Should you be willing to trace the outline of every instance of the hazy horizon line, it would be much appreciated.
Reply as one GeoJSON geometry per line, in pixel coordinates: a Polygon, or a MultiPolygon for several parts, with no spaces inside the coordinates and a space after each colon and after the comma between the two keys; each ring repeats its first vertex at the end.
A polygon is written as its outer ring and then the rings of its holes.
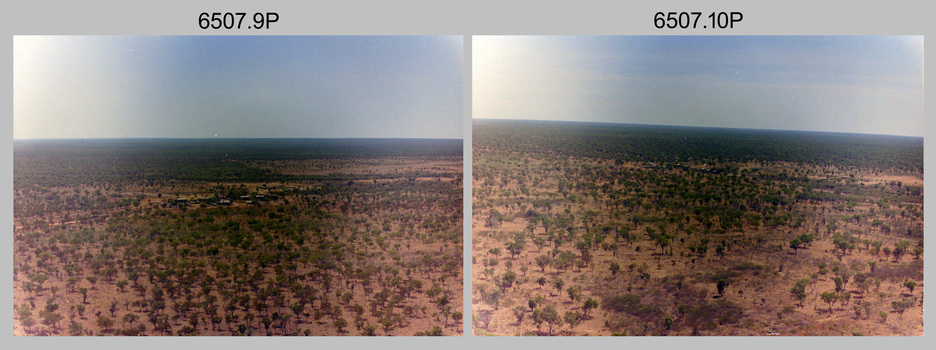
{"type": "Polygon", "coordinates": [[[546,122],[567,123],[590,124],[600,124],[620,126],[622,125],[645,126],[671,127],[682,128],[695,128],[729,130],[758,131],[804,132],[834,134],[848,134],[878,136],[888,136],[912,138],[924,139],[924,136],[920,136],[900,134],[881,134],[851,131],[806,130],[804,129],[781,129],[740,127],[687,125],[673,124],[654,124],[630,122],[592,121],[570,120],[538,119],[522,119],[500,118],[472,117],[472,122],[484,120],[497,121],[530,122],[546,122]]]}

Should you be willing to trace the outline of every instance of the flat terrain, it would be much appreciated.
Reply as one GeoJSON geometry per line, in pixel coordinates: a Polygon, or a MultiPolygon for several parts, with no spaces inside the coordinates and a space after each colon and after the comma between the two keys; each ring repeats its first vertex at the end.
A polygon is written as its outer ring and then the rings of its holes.
{"type": "Polygon", "coordinates": [[[473,128],[473,306],[475,335],[745,335],[923,335],[923,200],[922,139],[881,136],[547,122],[475,121],[473,128]]]}
{"type": "Polygon", "coordinates": [[[16,141],[14,147],[14,335],[461,335],[462,306],[462,149],[460,140],[114,140],[16,141]]]}

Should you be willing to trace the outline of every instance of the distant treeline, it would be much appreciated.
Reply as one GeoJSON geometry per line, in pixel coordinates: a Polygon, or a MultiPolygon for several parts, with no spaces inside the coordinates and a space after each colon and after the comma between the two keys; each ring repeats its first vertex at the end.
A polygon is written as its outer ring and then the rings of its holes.
{"type": "Polygon", "coordinates": [[[47,186],[147,180],[154,181],[176,180],[185,181],[243,181],[248,182],[289,180],[294,178],[265,169],[246,165],[244,161],[265,160],[339,159],[398,157],[460,157],[462,153],[462,140],[446,139],[88,139],[70,139],[66,140],[14,140],[14,188],[34,183],[47,186]]]}
{"type": "Polygon", "coordinates": [[[520,152],[603,158],[650,162],[725,161],[731,162],[762,161],[787,161],[807,164],[849,166],[923,172],[923,138],[879,135],[815,132],[733,129],[573,122],[501,120],[473,120],[473,146],[520,152]]]}

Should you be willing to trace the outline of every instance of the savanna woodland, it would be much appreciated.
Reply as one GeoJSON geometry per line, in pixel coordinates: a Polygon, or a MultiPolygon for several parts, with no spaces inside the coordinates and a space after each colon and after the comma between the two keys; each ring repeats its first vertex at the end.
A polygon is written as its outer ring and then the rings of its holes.
{"type": "Polygon", "coordinates": [[[923,138],[872,135],[527,121],[475,120],[473,127],[472,291],[473,331],[476,335],[833,335],[923,335],[923,138]]]}
{"type": "Polygon", "coordinates": [[[254,139],[203,140],[181,139],[127,139],[123,140],[14,140],[14,297],[14,335],[460,335],[462,312],[462,140],[382,139],[276,140],[254,139]]]}

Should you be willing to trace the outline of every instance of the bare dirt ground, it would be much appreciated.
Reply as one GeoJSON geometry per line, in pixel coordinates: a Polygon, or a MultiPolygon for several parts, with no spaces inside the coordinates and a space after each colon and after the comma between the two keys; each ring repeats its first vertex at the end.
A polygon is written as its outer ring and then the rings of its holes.
{"type": "Polygon", "coordinates": [[[741,164],[734,173],[714,172],[704,164],[688,164],[680,168],[573,158],[525,157],[476,151],[474,168],[473,257],[473,307],[476,335],[730,335],[753,336],[782,335],[923,335],[923,258],[910,252],[922,248],[922,174],[902,174],[774,164],[741,164]],[[805,280],[802,301],[791,291],[799,280],[805,280]],[[756,201],[778,192],[778,205],[756,201]],[[809,234],[811,242],[791,247],[791,241],[809,234]],[[728,224],[732,210],[740,210],[737,224],[728,224]],[[888,254],[900,244],[905,244],[901,257],[888,254]],[[805,177],[778,178],[780,173],[809,174],[805,177]],[[514,255],[507,249],[522,240],[520,252],[514,255]],[[732,204],[726,194],[746,199],[732,204]],[[547,307],[555,310],[559,319],[548,317],[547,307]],[[598,302],[595,308],[585,304],[589,297],[598,302]],[[696,194],[712,195],[710,201],[696,194]],[[837,287],[836,278],[846,281],[837,287]],[[913,280],[912,290],[904,284],[913,280]]]}
{"type": "MultiPolygon", "coordinates": [[[[47,205],[42,215],[16,217],[14,260],[14,335],[461,335],[462,285],[461,162],[398,158],[377,166],[370,162],[342,161],[343,167],[330,167],[318,175],[345,174],[341,179],[322,178],[296,182],[261,182],[227,183],[183,182],[113,186],[102,185],[20,192],[15,200],[47,205]],[[43,200],[53,196],[76,205],[55,210],[43,200]]],[[[310,167],[298,162],[279,164],[292,170],[310,167]]]]}

